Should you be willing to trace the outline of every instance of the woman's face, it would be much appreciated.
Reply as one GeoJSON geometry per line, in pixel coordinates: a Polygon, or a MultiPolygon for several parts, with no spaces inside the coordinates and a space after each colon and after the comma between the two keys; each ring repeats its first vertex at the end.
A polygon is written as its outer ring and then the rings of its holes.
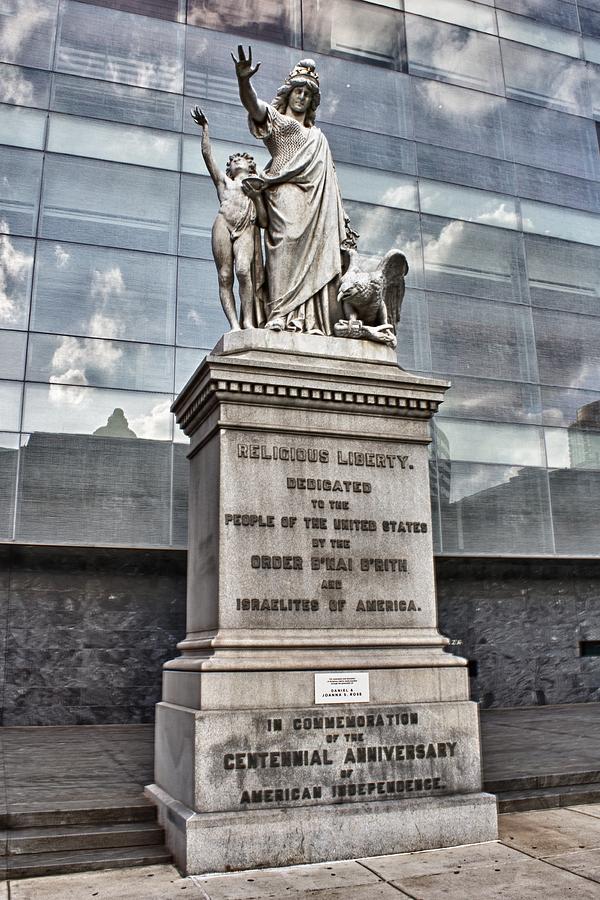
{"type": "Polygon", "coordinates": [[[288,107],[295,113],[304,113],[308,110],[311,100],[311,93],[306,86],[298,86],[293,88],[289,95],[288,102],[288,107]]]}

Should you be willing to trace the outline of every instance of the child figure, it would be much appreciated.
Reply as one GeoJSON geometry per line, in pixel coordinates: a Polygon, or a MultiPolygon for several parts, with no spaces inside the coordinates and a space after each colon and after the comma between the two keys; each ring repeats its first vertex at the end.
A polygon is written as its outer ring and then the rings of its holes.
{"type": "Polygon", "coordinates": [[[201,147],[204,160],[217,191],[220,207],[212,228],[212,252],[218,272],[219,294],[221,303],[232,330],[243,328],[259,327],[264,324],[266,318],[264,306],[266,291],[260,232],[260,227],[265,228],[267,224],[266,210],[260,194],[252,189],[252,176],[256,176],[256,164],[252,156],[244,152],[233,154],[228,160],[225,173],[220,171],[212,155],[207,118],[197,105],[191,112],[192,118],[203,130],[201,147]],[[237,278],[240,297],[240,315],[238,319],[233,288],[234,271],[237,278]]]}

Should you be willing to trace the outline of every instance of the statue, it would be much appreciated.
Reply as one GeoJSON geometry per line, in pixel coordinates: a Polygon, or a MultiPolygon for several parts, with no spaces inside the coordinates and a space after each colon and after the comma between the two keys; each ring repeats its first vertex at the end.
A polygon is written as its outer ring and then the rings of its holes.
{"type": "Polygon", "coordinates": [[[209,135],[208,119],[197,105],[191,112],[192,118],[203,130],[201,148],[207,168],[217,191],[220,207],[212,229],[212,252],[218,272],[219,294],[222,307],[232,330],[262,326],[265,321],[264,301],[265,297],[264,271],[259,227],[266,228],[266,211],[261,195],[253,190],[250,176],[256,176],[256,164],[252,156],[246,153],[233,154],[228,160],[225,173],[220,171],[212,154],[209,135]],[[233,288],[234,271],[237,278],[240,298],[240,315],[238,319],[233,288]]]}
{"type": "Polygon", "coordinates": [[[302,59],[288,76],[271,104],[259,99],[250,82],[261,64],[253,66],[251,48],[247,58],[240,45],[237,58],[232,54],[238,80],[240,97],[249,115],[249,127],[252,134],[264,142],[272,157],[264,172],[249,179],[252,188],[261,193],[266,207],[265,248],[268,291],[267,319],[265,327],[276,331],[285,330],[331,335],[340,311],[337,293],[345,262],[345,253],[355,245],[353,233],[348,229],[331,154],[326,138],[314,124],[316,111],[320,102],[319,78],[313,59],[302,59]]]}
{"type": "Polygon", "coordinates": [[[397,346],[396,325],[400,318],[400,312],[405,290],[404,278],[408,271],[408,263],[403,253],[395,248],[388,252],[376,272],[362,272],[356,264],[356,254],[353,254],[352,262],[341,283],[338,296],[346,319],[335,323],[334,334],[339,337],[364,338],[384,343],[394,348],[397,346]]]}

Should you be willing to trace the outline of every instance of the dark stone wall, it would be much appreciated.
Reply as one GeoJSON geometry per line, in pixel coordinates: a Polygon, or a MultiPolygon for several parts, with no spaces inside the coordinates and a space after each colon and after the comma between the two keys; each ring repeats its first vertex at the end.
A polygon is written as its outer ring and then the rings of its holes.
{"type": "Polygon", "coordinates": [[[181,551],[140,551],[124,549],[45,547],[4,545],[0,547],[0,655],[4,725],[37,725],[153,722],[155,704],[160,698],[162,662],[176,655],[176,644],[185,634],[185,553],[181,551]]]}
{"type": "Polygon", "coordinates": [[[600,656],[581,656],[580,641],[600,641],[600,560],[481,559],[440,557],[435,560],[440,630],[449,638],[463,643],[449,649],[471,661],[471,696],[485,707],[508,707],[600,701],[600,656]]]}

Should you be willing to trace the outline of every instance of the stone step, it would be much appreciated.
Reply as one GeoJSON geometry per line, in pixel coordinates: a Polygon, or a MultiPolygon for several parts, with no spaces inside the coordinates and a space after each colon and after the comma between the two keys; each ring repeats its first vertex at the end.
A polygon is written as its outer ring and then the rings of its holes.
{"type": "Polygon", "coordinates": [[[154,822],[156,818],[156,810],[153,804],[141,796],[139,799],[131,799],[116,807],[113,801],[106,803],[99,801],[78,804],[74,803],[62,806],[55,804],[50,808],[33,808],[29,806],[20,809],[15,804],[6,814],[2,823],[3,827],[14,829],[45,826],[111,824],[141,822],[154,822]]]}
{"type": "Polygon", "coordinates": [[[562,807],[590,803],[596,803],[600,801],[600,783],[593,782],[586,784],[568,784],[528,790],[508,791],[497,793],[497,805],[499,813],[511,812],[562,807]]]}
{"type": "Polygon", "coordinates": [[[136,823],[93,825],[65,825],[23,828],[0,832],[0,839],[6,845],[8,856],[77,850],[88,850],[134,846],[162,845],[164,841],[164,830],[155,823],[149,822],[136,823]]]}
{"type": "Polygon", "coordinates": [[[165,846],[137,846],[115,849],[79,850],[67,852],[49,852],[6,857],[2,867],[2,877],[9,879],[24,878],[81,872],[104,869],[123,868],[167,863],[171,861],[171,854],[165,846]]]}
{"type": "Polygon", "coordinates": [[[590,770],[586,771],[547,773],[534,775],[484,779],[484,790],[493,793],[497,793],[509,791],[516,791],[542,789],[555,786],[585,784],[600,783],[600,770],[590,770]]]}

